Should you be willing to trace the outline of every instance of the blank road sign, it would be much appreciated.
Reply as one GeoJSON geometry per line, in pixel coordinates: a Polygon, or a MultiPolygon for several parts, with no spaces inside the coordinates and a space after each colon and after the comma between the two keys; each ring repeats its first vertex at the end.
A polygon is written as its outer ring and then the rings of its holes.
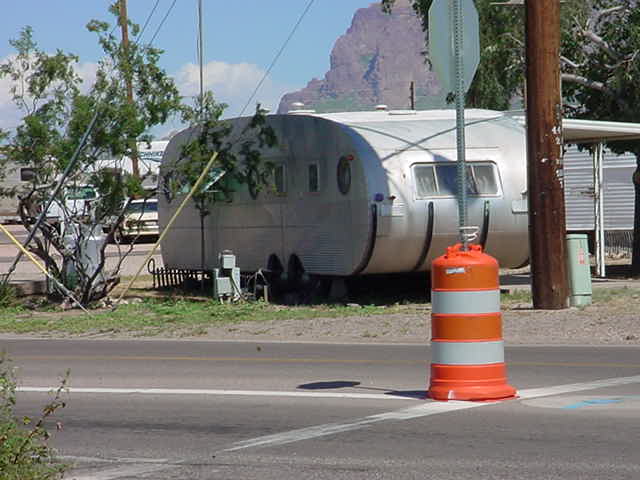
{"type": "MultiPolygon", "coordinates": [[[[453,13],[453,0],[434,0],[429,11],[429,57],[441,85],[445,92],[455,92],[454,32],[453,13]]],[[[479,38],[479,25],[478,14],[473,0],[460,0],[462,7],[463,47],[462,51],[463,61],[464,92],[468,91],[478,66],[480,57],[479,38]]]]}

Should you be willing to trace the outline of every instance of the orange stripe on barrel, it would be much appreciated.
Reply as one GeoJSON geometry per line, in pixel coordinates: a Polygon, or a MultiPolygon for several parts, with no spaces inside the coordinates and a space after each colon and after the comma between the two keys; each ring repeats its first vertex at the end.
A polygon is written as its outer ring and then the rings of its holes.
{"type": "Polygon", "coordinates": [[[478,246],[472,245],[469,251],[460,251],[461,245],[457,245],[448,249],[447,254],[436,259],[432,264],[432,284],[434,290],[468,290],[499,289],[499,266],[497,261],[492,257],[482,253],[481,249],[472,248],[478,246]]]}
{"type": "Polygon", "coordinates": [[[502,340],[502,326],[501,315],[498,311],[497,313],[477,315],[479,314],[456,315],[432,314],[432,341],[481,341],[502,340]]]}
{"type": "Polygon", "coordinates": [[[447,248],[446,254],[432,261],[432,362],[428,397],[438,400],[462,400],[479,401],[512,398],[516,392],[507,382],[500,308],[499,269],[498,262],[492,257],[482,252],[482,246],[470,245],[465,249],[460,243],[447,248]]]}
{"type": "Polygon", "coordinates": [[[431,382],[428,394],[430,398],[437,400],[465,400],[470,401],[513,398],[517,391],[507,383],[506,365],[502,363],[495,364],[472,366],[458,366],[435,364],[431,364],[431,382]]]}

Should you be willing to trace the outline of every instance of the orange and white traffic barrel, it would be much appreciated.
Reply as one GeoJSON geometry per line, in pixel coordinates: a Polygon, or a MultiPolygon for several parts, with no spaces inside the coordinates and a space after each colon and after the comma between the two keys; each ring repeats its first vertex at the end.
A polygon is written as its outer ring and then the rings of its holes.
{"type": "Polygon", "coordinates": [[[495,400],[515,397],[516,389],[507,383],[507,379],[500,307],[499,266],[494,258],[484,253],[480,245],[471,245],[464,251],[460,243],[448,248],[446,254],[434,260],[432,264],[432,288],[431,292],[432,310],[432,337],[431,341],[432,355],[431,372],[428,396],[436,400],[495,400]]]}

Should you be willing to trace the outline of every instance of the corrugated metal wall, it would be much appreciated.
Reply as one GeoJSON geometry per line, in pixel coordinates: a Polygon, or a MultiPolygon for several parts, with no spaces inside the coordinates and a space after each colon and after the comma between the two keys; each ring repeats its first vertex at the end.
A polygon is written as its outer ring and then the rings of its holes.
{"type": "MultiPolygon", "coordinates": [[[[594,198],[593,165],[591,153],[587,151],[579,152],[576,146],[571,146],[564,154],[565,195],[567,230],[571,231],[594,230],[594,198]]],[[[636,160],[633,154],[616,155],[605,149],[604,164],[604,200],[605,230],[632,230],[634,214],[634,189],[631,177],[636,167],[636,160]]]]}

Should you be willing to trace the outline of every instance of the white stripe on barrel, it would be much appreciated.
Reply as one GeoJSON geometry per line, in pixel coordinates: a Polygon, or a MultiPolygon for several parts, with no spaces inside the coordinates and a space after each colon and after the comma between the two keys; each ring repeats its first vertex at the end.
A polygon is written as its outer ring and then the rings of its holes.
{"type": "Polygon", "coordinates": [[[433,314],[483,314],[500,312],[500,289],[494,290],[462,291],[439,291],[431,290],[432,311],[433,314]]]}
{"type": "Polygon", "coordinates": [[[431,362],[435,364],[448,365],[484,365],[504,362],[504,343],[501,339],[500,341],[478,342],[452,342],[432,341],[432,357],[431,362]]]}

